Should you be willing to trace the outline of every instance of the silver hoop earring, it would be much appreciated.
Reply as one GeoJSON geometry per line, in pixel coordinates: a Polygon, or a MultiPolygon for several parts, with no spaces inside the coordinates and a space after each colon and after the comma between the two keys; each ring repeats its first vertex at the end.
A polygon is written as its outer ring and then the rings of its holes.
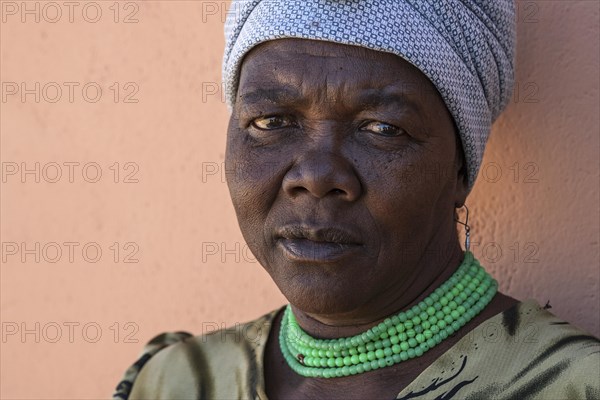
{"type": "Polygon", "coordinates": [[[464,226],[465,230],[465,250],[469,252],[470,246],[470,226],[468,225],[469,211],[466,205],[464,203],[463,206],[466,212],[465,222],[461,222],[458,218],[458,214],[456,214],[456,222],[464,226]]]}

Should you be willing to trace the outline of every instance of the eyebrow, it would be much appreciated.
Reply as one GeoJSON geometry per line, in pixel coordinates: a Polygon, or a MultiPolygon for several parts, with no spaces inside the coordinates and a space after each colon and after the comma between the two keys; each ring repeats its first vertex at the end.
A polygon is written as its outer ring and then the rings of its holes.
{"type": "Polygon", "coordinates": [[[372,89],[358,95],[357,98],[357,104],[364,108],[373,109],[383,106],[399,106],[407,108],[412,108],[416,110],[420,109],[418,103],[413,100],[412,96],[401,91],[393,91],[385,92],[380,90],[372,89]]]}
{"type": "MultiPolygon", "coordinates": [[[[356,108],[369,109],[375,109],[382,106],[391,106],[419,109],[418,103],[413,100],[413,96],[401,90],[387,91],[379,89],[366,89],[359,94],[347,104],[356,108]]],[[[291,104],[306,103],[309,99],[303,99],[300,91],[291,86],[276,88],[253,88],[239,95],[245,105],[254,105],[265,101],[274,104],[283,104],[287,105],[291,104]]]]}
{"type": "Polygon", "coordinates": [[[246,104],[254,104],[266,101],[277,104],[282,104],[280,103],[288,104],[293,102],[297,102],[300,97],[300,92],[290,87],[284,88],[259,88],[251,89],[241,94],[240,95],[240,99],[246,104]]]}

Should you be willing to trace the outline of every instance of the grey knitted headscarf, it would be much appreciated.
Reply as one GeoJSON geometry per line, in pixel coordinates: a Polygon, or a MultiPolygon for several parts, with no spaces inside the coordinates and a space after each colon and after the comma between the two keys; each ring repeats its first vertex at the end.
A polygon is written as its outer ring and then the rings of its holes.
{"type": "Polygon", "coordinates": [[[328,41],[359,46],[398,55],[420,69],[436,87],[453,117],[460,135],[468,169],[469,188],[473,185],[480,166],[491,125],[509,101],[514,77],[513,63],[515,50],[515,7],[512,0],[284,0],[233,0],[225,25],[226,44],[223,62],[223,82],[228,109],[232,110],[235,101],[242,59],[253,47],[262,42],[282,38],[299,38],[328,41]]]}

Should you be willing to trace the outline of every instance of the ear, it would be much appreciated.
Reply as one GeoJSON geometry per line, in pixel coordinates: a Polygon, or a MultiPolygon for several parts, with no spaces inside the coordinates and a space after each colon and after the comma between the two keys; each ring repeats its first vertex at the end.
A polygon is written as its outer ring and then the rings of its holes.
{"type": "Polygon", "coordinates": [[[468,170],[465,158],[461,140],[462,139],[458,138],[457,143],[457,147],[455,161],[455,170],[457,175],[455,193],[455,207],[459,208],[463,206],[465,202],[469,192],[468,177],[468,170]]]}

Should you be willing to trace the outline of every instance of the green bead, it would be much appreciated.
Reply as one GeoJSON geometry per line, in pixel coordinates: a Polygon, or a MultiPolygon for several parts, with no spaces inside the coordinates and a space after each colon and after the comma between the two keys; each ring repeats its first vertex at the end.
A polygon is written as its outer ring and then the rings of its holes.
{"type": "Polygon", "coordinates": [[[375,360],[376,358],[375,352],[373,351],[369,351],[367,354],[368,360],[371,361],[375,360]]]}
{"type": "Polygon", "coordinates": [[[408,352],[408,357],[412,359],[413,358],[415,357],[415,350],[413,348],[409,348],[411,349],[408,349],[407,354],[408,352]]]}
{"type": "Polygon", "coordinates": [[[335,365],[338,367],[342,367],[344,364],[343,358],[339,357],[338,356],[335,360],[335,365]]]}
{"type": "Polygon", "coordinates": [[[349,356],[347,356],[343,358],[343,364],[346,366],[352,365],[351,357],[349,356]]]}
{"type": "Polygon", "coordinates": [[[359,356],[359,361],[362,363],[366,362],[368,359],[367,354],[363,353],[362,352],[359,356]]]}
{"type": "Polygon", "coordinates": [[[408,343],[411,348],[415,347],[417,344],[417,342],[415,338],[409,338],[408,343]]]}
{"type": "Polygon", "coordinates": [[[400,353],[402,349],[400,345],[396,344],[395,343],[392,347],[392,352],[395,354],[400,354],[400,353]]]}
{"type": "Polygon", "coordinates": [[[355,355],[351,356],[351,363],[354,365],[358,364],[360,361],[360,359],[358,355],[355,355]]]}
{"type": "Polygon", "coordinates": [[[392,345],[398,344],[400,341],[398,337],[399,336],[391,336],[389,340],[392,345]]]}
{"type": "Polygon", "coordinates": [[[427,314],[431,316],[434,315],[435,315],[436,311],[435,308],[430,306],[429,308],[428,306],[426,313],[427,311],[427,314]]]}
{"type": "Polygon", "coordinates": [[[384,357],[384,351],[381,349],[377,349],[375,353],[376,357],[377,358],[379,359],[384,357]]]}
{"type": "Polygon", "coordinates": [[[407,344],[409,343],[404,341],[400,343],[401,350],[406,351],[410,348],[409,344],[407,344]]]}
{"type": "Polygon", "coordinates": [[[357,374],[357,366],[355,365],[353,365],[349,367],[349,371],[351,375],[353,375],[357,374]]]}
{"type": "Polygon", "coordinates": [[[389,347],[387,347],[383,349],[383,352],[386,357],[388,357],[392,355],[392,353],[393,353],[391,348],[389,347]]]}

